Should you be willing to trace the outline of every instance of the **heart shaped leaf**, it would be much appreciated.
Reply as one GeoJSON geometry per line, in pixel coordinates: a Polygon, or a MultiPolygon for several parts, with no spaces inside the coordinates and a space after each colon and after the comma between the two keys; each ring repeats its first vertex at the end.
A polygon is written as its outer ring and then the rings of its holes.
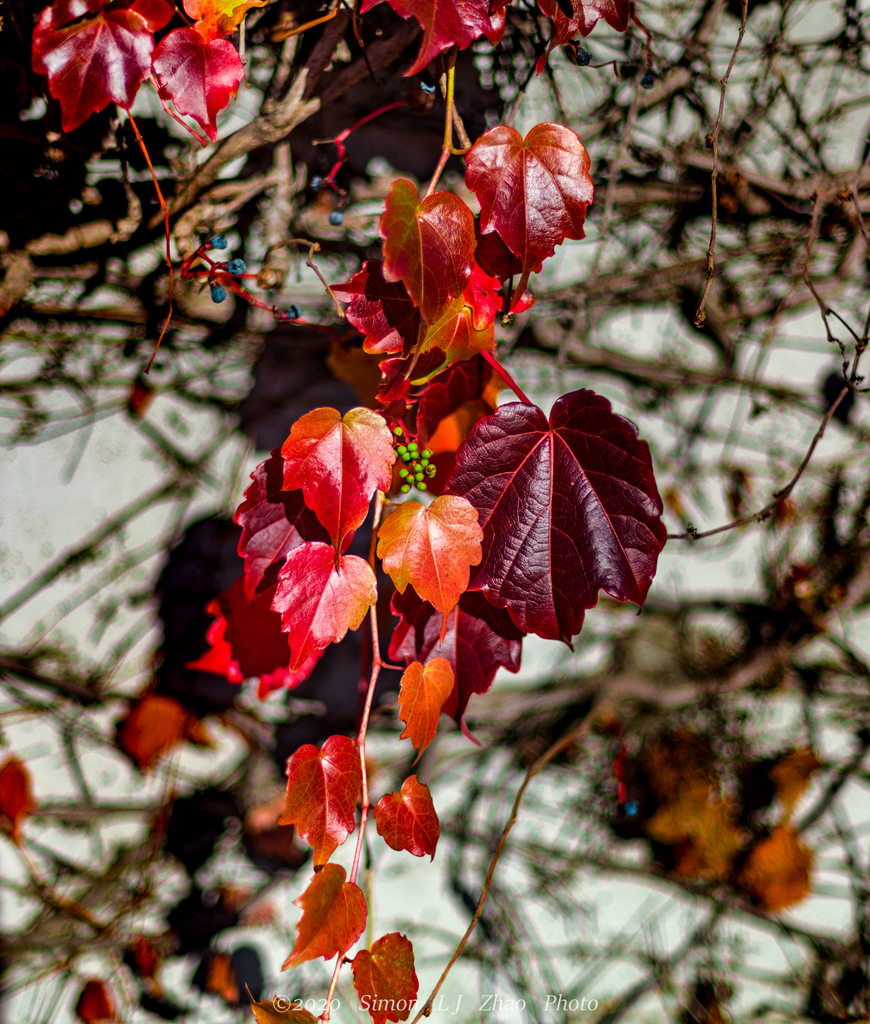
{"type": "Polygon", "coordinates": [[[366,903],[362,891],[353,883],[347,882],[345,869],[336,864],[326,864],[313,878],[304,892],[294,903],[304,911],[297,925],[297,938],[293,948],[282,969],[293,967],[317,957],[328,959],[347,952],[364,931],[367,913],[366,903]]]}
{"type": "Polygon", "coordinates": [[[354,986],[362,1004],[371,1015],[373,1024],[385,1024],[389,1021],[398,1023],[407,1020],[416,1001],[419,984],[415,970],[412,944],[404,935],[394,932],[381,937],[372,944],[371,950],[362,950],[356,954],[351,964],[354,980],[354,986]]]}
{"type": "Polygon", "coordinates": [[[374,807],[374,815],[378,832],[393,850],[410,852],[414,856],[430,855],[433,860],[440,832],[440,826],[428,786],[420,783],[415,774],[405,780],[399,793],[385,794],[374,807]]]}

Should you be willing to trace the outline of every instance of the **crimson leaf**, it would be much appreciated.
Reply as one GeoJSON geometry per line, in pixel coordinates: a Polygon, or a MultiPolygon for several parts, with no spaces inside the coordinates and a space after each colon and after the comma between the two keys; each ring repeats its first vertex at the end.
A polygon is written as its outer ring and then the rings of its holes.
{"type": "Polygon", "coordinates": [[[285,969],[318,957],[330,959],[336,955],[345,953],[357,940],[365,928],[367,909],[363,893],[353,882],[347,882],[345,869],[335,864],[326,864],[313,878],[304,892],[294,903],[304,911],[297,925],[297,938],[290,955],[281,967],[285,969]]]}
{"type": "Polygon", "coordinates": [[[553,34],[546,51],[538,60],[536,67],[538,74],[542,71],[549,53],[558,45],[564,45],[577,35],[588,36],[599,19],[603,18],[615,31],[626,31],[631,15],[631,0],[538,0],[538,5],[543,14],[552,19],[554,24],[553,34]],[[566,16],[566,7],[573,12],[571,17],[566,16]]]}
{"type": "Polygon", "coordinates": [[[414,958],[412,944],[404,935],[394,932],[381,937],[372,944],[371,950],[362,950],[356,954],[352,962],[354,985],[361,1002],[369,1011],[373,1024],[384,1024],[388,1021],[399,1023],[408,1019],[417,996],[418,981],[414,966],[414,958]]]}
{"type": "Polygon", "coordinates": [[[428,786],[420,783],[415,774],[404,780],[400,791],[384,795],[375,806],[373,811],[378,832],[392,849],[399,851],[404,850],[419,858],[428,854],[433,860],[440,832],[440,826],[428,786]]]}
{"type": "Polygon", "coordinates": [[[380,260],[367,260],[361,271],[352,277],[350,281],[333,287],[333,292],[339,300],[349,303],[346,313],[347,320],[363,334],[365,351],[375,354],[394,354],[406,352],[417,342],[421,323],[421,316],[401,281],[386,281],[383,276],[383,266],[380,260]]]}

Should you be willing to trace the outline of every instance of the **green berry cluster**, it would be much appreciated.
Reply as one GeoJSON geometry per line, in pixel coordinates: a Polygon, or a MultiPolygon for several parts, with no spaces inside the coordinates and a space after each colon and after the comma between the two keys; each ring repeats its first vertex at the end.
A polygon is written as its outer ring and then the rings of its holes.
{"type": "MultiPolygon", "coordinates": [[[[403,464],[399,470],[399,475],[404,481],[401,486],[401,493],[406,494],[410,492],[412,486],[423,492],[427,489],[426,479],[434,476],[437,468],[429,463],[433,454],[432,450],[427,448],[420,451],[416,441],[410,440],[406,443],[399,443],[396,448],[397,453],[403,464]]],[[[402,426],[396,426],[393,431],[397,438],[401,439],[404,434],[402,426]]]]}

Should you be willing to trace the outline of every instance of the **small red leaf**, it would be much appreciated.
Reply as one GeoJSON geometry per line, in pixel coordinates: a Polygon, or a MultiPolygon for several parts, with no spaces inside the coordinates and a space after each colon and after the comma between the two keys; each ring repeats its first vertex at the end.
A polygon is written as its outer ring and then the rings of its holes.
{"type": "Polygon", "coordinates": [[[283,627],[289,639],[292,655],[289,666],[292,671],[298,671],[313,652],[341,640],[349,629],[354,630],[359,627],[368,609],[377,599],[377,586],[374,572],[366,561],[355,555],[342,555],[336,568],[334,552],[327,544],[306,543],[289,554],[280,572],[272,607],[283,616],[283,627]]]}
{"type": "Polygon", "coordinates": [[[0,830],[10,836],[14,842],[19,843],[21,839],[21,827],[25,818],[36,808],[36,803],[32,796],[30,774],[27,768],[18,758],[10,757],[4,763],[0,771],[0,830]]]}
{"type": "Polygon", "coordinates": [[[417,343],[421,322],[420,311],[413,303],[402,281],[386,281],[383,277],[381,260],[370,260],[365,262],[361,271],[345,284],[334,286],[332,291],[339,300],[349,303],[346,313],[347,320],[363,334],[365,351],[374,354],[394,354],[405,353],[417,343]]]}
{"type": "Polygon", "coordinates": [[[352,962],[354,985],[363,1008],[368,1011],[374,1024],[385,1024],[389,1021],[398,1023],[407,1020],[416,1001],[419,984],[415,970],[412,943],[404,936],[396,932],[385,935],[374,942],[370,950],[362,950],[356,954],[352,962]]]}
{"type": "Polygon", "coordinates": [[[234,95],[244,76],[244,70],[239,53],[229,40],[217,38],[206,41],[196,30],[182,27],[174,30],[162,39],[153,56],[153,68],[163,99],[170,99],[178,112],[193,117],[212,141],[217,139],[216,117],[234,95]]]}
{"type": "Polygon", "coordinates": [[[111,994],[105,982],[99,979],[90,979],[84,986],[80,994],[75,1007],[76,1016],[85,1024],[105,1024],[118,1020],[116,1007],[111,994]]]}
{"type": "Polygon", "coordinates": [[[393,182],[379,226],[384,242],[383,276],[386,281],[401,281],[425,320],[431,324],[437,320],[450,300],[461,295],[470,277],[475,243],[473,214],[463,201],[451,193],[438,192],[420,201],[416,186],[404,178],[393,182]]]}
{"type": "Polygon", "coordinates": [[[326,863],[333,852],[355,828],[355,810],[361,792],[362,778],[359,753],[355,744],[348,737],[338,735],[329,737],[320,750],[309,743],[301,747],[287,760],[286,772],[288,780],[284,808],[279,820],[280,825],[294,824],[300,836],[313,846],[315,866],[326,863]]]}
{"type": "Polygon", "coordinates": [[[433,860],[440,832],[439,821],[427,786],[419,782],[415,774],[405,780],[399,793],[386,794],[378,801],[373,811],[378,832],[393,850],[410,852],[414,856],[430,855],[433,860]]]}
{"type": "Polygon", "coordinates": [[[117,730],[117,742],[120,748],[131,757],[142,771],[149,769],[165,753],[184,740],[207,746],[209,741],[200,722],[191,712],[172,697],[158,693],[149,693],[134,703],[125,718],[119,722],[117,730]]]}
{"type": "Polygon", "coordinates": [[[403,674],[400,686],[398,702],[400,718],[407,726],[399,739],[409,738],[417,753],[417,760],[436,734],[441,711],[454,688],[455,680],[452,667],[445,658],[437,657],[429,660],[425,666],[418,662],[412,662],[403,674]]]}
{"type": "Polygon", "coordinates": [[[383,418],[373,411],[361,407],[350,410],[343,418],[334,408],[316,409],[297,420],[282,448],[284,463],[284,489],[301,489],[306,503],[314,512],[333,540],[336,551],[340,551],[347,533],[361,525],[368,511],[370,502],[376,490],[387,491],[391,485],[395,455],[390,432],[383,418]]]}
{"type": "Polygon", "coordinates": [[[164,0],[133,0],[124,6],[104,0],[59,0],[43,9],[33,31],[32,70],[48,76],[50,94],[61,102],[62,128],[68,133],[113,101],[127,110],[131,107],[141,83],[151,71],[151,60],[154,47],[153,33],[169,22],[173,13],[172,6],[164,0]]]}
{"type": "Polygon", "coordinates": [[[281,967],[286,969],[318,957],[329,959],[338,954],[345,954],[358,939],[365,927],[367,913],[366,904],[362,891],[353,883],[347,882],[345,869],[336,864],[326,864],[313,878],[308,887],[294,903],[304,911],[297,925],[297,938],[290,955],[281,967]]]}

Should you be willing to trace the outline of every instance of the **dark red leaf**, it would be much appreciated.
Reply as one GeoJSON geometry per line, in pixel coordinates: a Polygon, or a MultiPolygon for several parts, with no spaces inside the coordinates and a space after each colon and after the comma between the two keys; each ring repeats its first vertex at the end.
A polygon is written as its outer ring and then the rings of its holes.
{"type": "Polygon", "coordinates": [[[476,224],[476,241],[475,258],[476,262],[485,273],[490,274],[500,281],[504,281],[522,271],[523,261],[512,253],[495,230],[481,234],[478,220],[476,224]]]}
{"type": "Polygon", "coordinates": [[[328,542],[329,536],[313,511],[307,507],[301,490],[283,490],[284,465],[280,452],[277,448],[271,454],[269,459],[257,466],[252,475],[252,482],[246,491],[244,500],[235,513],[233,521],[243,528],[237,551],[245,561],[245,593],[250,601],[262,581],[267,569],[274,564],[280,565],[290,551],[307,541],[328,542]]]}
{"type": "Polygon", "coordinates": [[[313,846],[315,866],[326,863],[333,852],[355,828],[355,810],[361,792],[362,780],[359,752],[354,742],[345,736],[335,735],[324,741],[321,751],[311,743],[301,747],[287,760],[286,773],[288,778],[284,809],[278,821],[280,825],[294,824],[300,836],[313,846]]]}
{"type": "Polygon", "coordinates": [[[333,292],[339,300],[349,303],[346,313],[347,320],[363,334],[365,351],[376,354],[390,354],[407,353],[417,342],[422,318],[401,281],[386,281],[383,277],[381,260],[370,260],[365,262],[361,271],[352,277],[349,282],[332,287],[333,292]]]}
{"type": "Polygon", "coordinates": [[[522,279],[515,292],[523,292],[529,273],[539,269],[542,261],[553,254],[556,246],[567,238],[580,239],[584,237],[583,226],[587,207],[593,202],[593,184],[588,172],[591,163],[576,133],[562,125],[545,123],[534,126],[523,139],[515,129],[504,125],[493,128],[478,139],[467,156],[466,183],[476,194],[481,206],[480,229],[484,234],[496,230],[507,247],[522,260],[522,279]]]}
{"type": "Polygon", "coordinates": [[[515,626],[507,613],[491,606],[482,594],[473,592],[463,594],[456,609],[447,617],[447,628],[444,641],[440,641],[442,616],[410,588],[404,594],[394,593],[391,610],[402,618],[394,631],[389,648],[389,659],[403,659],[408,666],[415,661],[426,663],[435,658],[446,658],[453,670],[456,684],[441,710],[464,727],[463,717],[472,694],[483,694],[489,689],[499,666],[516,673],[520,666],[522,632],[515,626]]]}
{"type": "Polygon", "coordinates": [[[646,443],[639,440],[635,426],[612,411],[609,401],[585,389],[562,397],[554,404],[549,423],[540,408],[512,402],[477,424],[460,449],[446,490],[467,497],[478,510],[484,531],[483,560],[473,574],[470,588],[482,590],[493,605],[507,609],[519,629],[568,643],[581,628],[586,610],[597,604],[599,588],[615,598],[643,604],[667,533],[661,521],[662,508],[646,443]]]}
{"type": "Polygon", "coordinates": [[[90,979],[84,986],[80,994],[75,1007],[76,1016],[85,1024],[104,1024],[118,1020],[115,1002],[105,982],[99,979],[90,979]]]}
{"type": "MultiPolygon", "coordinates": [[[[500,41],[504,29],[505,17],[503,10],[491,14],[490,0],[388,0],[392,9],[403,18],[415,17],[423,29],[423,40],[415,62],[405,74],[409,76],[417,74],[422,70],[441,52],[456,43],[462,50],[483,34],[494,45],[500,41]]],[[[360,10],[363,14],[375,6],[382,0],[364,0],[360,10]]]]}
{"type": "Polygon", "coordinates": [[[399,1022],[407,1020],[416,1001],[418,989],[418,981],[415,970],[412,944],[406,937],[397,932],[385,935],[372,944],[371,950],[361,950],[352,961],[354,984],[362,1006],[371,1014],[373,1024],[384,1024],[388,1021],[399,1022]]]}
{"type": "Polygon", "coordinates": [[[366,904],[362,891],[354,884],[346,881],[345,869],[335,864],[326,864],[313,878],[306,890],[294,903],[304,911],[297,925],[297,941],[281,969],[286,969],[318,957],[330,959],[336,955],[346,953],[364,931],[367,913],[366,904]]]}
{"type": "Polygon", "coordinates": [[[4,763],[0,771],[0,830],[10,836],[14,842],[19,843],[21,838],[21,827],[25,819],[36,807],[31,790],[30,772],[18,758],[10,757],[4,763]]]}
{"type": "Polygon", "coordinates": [[[32,66],[35,72],[48,75],[50,93],[61,102],[62,128],[68,133],[113,101],[127,110],[131,107],[141,82],[150,74],[154,46],[153,33],[168,23],[173,13],[172,6],[164,0],[133,0],[124,6],[104,0],[59,0],[41,12],[33,34],[32,66]]]}
{"type": "Polygon", "coordinates": [[[430,381],[418,404],[417,411],[417,430],[424,443],[434,434],[440,422],[467,402],[481,397],[492,376],[492,369],[482,358],[476,358],[455,363],[440,375],[430,381]]]}
{"type": "Polygon", "coordinates": [[[378,832],[393,850],[410,852],[414,856],[430,855],[433,860],[440,832],[440,826],[428,787],[419,782],[415,774],[405,780],[399,793],[386,794],[376,804],[373,811],[378,832]]]}
{"type": "Polygon", "coordinates": [[[239,53],[228,39],[214,38],[207,42],[192,28],[177,28],[162,39],[153,57],[153,69],[163,98],[171,100],[179,114],[190,115],[213,142],[217,137],[216,117],[234,95],[244,76],[244,70],[239,53]]]}

